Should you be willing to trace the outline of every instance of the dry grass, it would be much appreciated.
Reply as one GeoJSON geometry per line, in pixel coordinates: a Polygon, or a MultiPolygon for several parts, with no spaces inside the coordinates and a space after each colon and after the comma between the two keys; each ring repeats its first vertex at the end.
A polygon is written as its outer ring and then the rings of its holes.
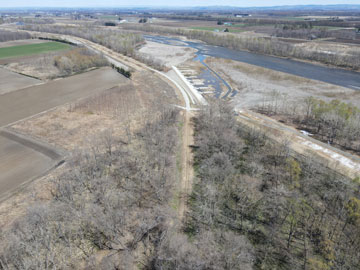
{"type": "Polygon", "coordinates": [[[220,74],[225,79],[239,92],[232,101],[236,107],[252,108],[268,102],[273,94],[276,93],[285,98],[287,103],[293,104],[293,108],[298,107],[299,101],[307,97],[312,96],[328,101],[335,99],[340,99],[341,101],[353,103],[358,106],[360,105],[359,92],[354,90],[300,77],[252,65],[235,61],[212,58],[207,58],[206,61],[208,65],[220,74]]]}

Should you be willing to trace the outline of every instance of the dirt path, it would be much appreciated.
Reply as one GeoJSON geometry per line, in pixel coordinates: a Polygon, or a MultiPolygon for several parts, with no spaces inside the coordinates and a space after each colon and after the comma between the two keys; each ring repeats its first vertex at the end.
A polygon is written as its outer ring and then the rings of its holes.
{"type": "Polygon", "coordinates": [[[191,194],[193,181],[193,155],[190,146],[194,144],[193,133],[193,128],[191,123],[192,113],[185,110],[184,120],[184,124],[182,138],[182,169],[181,182],[180,186],[181,190],[178,212],[179,219],[184,222],[186,219],[187,205],[187,201],[190,194],[191,194]]]}

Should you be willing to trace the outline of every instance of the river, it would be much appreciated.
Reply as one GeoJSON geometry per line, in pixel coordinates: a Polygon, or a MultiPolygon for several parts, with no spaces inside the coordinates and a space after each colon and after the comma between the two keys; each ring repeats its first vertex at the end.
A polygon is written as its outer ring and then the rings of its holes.
{"type": "Polygon", "coordinates": [[[254,65],[302,77],[309,79],[316,80],[356,90],[360,90],[360,73],[353,71],[343,69],[324,66],[288,59],[253,53],[245,51],[239,51],[221,47],[209,45],[199,42],[185,41],[175,38],[163,36],[144,35],[144,38],[149,41],[175,46],[184,46],[193,48],[197,50],[197,58],[200,61],[208,56],[229,59],[254,65]]]}

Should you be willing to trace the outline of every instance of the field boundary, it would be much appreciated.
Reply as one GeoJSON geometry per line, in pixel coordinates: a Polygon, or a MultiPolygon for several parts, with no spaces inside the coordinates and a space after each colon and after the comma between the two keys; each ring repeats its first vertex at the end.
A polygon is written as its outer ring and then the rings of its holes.
{"type": "Polygon", "coordinates": [[[16,142],[28,148],[30,148],[37,152],[38,152],[56,161],[62,159],[62,158],[65,154],[65,150],[60,150],[53,147],[47,143],[35,139],[26,135],[7,129],[3,129],[1,130],[0,131],[0,136],[4,137],[8,139],[16,142]]]}

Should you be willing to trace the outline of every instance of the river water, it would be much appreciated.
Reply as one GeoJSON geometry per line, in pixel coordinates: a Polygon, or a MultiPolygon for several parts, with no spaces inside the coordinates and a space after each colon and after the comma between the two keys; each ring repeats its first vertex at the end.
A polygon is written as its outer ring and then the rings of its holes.
{"type": "MultiPolygon", "coordinates": [[[[317,65],[284,58],[275,57],[242,51],[238,51],[216,46],[209,45],[198,42],[184,41],[176,38],[161,36],[144,35],[144,39],[154,42],[175,46],[184,46],[193,48],[197,50],[197,60],[201,61],[205,66],[206,64],[202,61],[208,56],[229,59],[246,63],[274,70],[302,77],[320,81],[349,88],[356,90],[360,90],[360,73],[348,70],[317,65]]],[[[227,96],[236,94],[235,92],[230,90],[229,85],[217,74],[213,71],[211,71],[215,77],[222,81],[229,90],[225,95],[227,96]]]]}

